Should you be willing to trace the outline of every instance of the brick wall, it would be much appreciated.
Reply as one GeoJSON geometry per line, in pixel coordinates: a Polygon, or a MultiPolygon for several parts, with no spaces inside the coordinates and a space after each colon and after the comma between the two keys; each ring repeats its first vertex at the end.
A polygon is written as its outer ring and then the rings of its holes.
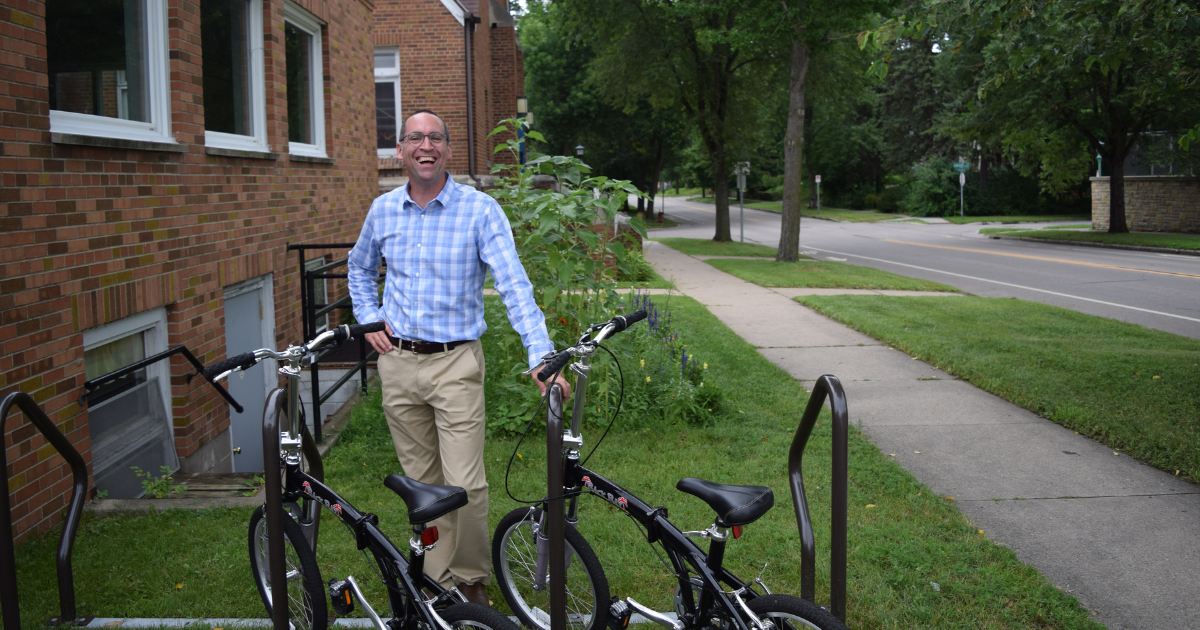
{"type": "MultiPolygon", "coordinates": [[[[378,0],[374,17],[374,42],[376,46],[398,46],[400,52],[401,120],[417,110],[426,109],[439,113],[448,126],[453,142],[448,171],[454,176],[468,173],[468,137],[464,28],[439,0],[378,0]]],[[[504,4],[485,0],[462,0],[461,6],[481,19],[472,32],[472,77],[475,128],[473,152],[476,176],[489,174],[495,143],[487,137],[498,121],[515,113],[515,96],[523,91],[523,67],[515,46],[516,36],[504,4]],[[497,69],[498,62],[506,65],[507,69],[497,69]],[[498,22],[497,28],[491,28],[492,22],[498,22]],[[502,109],[498,103],[509,102],[502,109]]],[[[380,176],[402,175],[402,164],[393,159],[379,159],[380,176]]]]}
{"type": "MultiPolygon", "coordinates": [[[[172,132],[182,152],[150,150],[135,143],[103,142],[91,147],[52,141],[49,116],[45,3],[34,0],[1,0],[0,13],[0,263],[0,389],[28,391],[91,464],[87,412],[77,404],[84,380],[82,331],[160,306],[167,311],[167,347],[184,344],[206,363],[224,357],[223,287],[273,272],[276,338],[280,345],[300,340],[299,288],[295,254],[285,252],[286,243],[354,241],[376,189],[372,72],[371,3],[364,0],[297,0],[299,4],[327,23],[323,30],[327,160],[316,162],[288,156],[283,30],[283,0],[263,0],[267,133],[271,153],[262,158],[232,157],[205,149],[198,0],[167,0],[172,132]]],[[[55,525],[69,496],[69,469],[28,422],[16,415],[8,420],[4,437],[15,526],[21,536],[55,525]]],[[[229,428],[228,406],[202,381],[184,382],[190,366],[176,356],[169,369],[177,455],[186,457],[229,428]]]]}
{"type": "MultiPolygon", "coordinates": [[[[1172,176],[1128,176],[1124,178],[1125,192],[1126,219],[1129,231],[1200,233],[1200,179],[1172,176]]],[[[1092,228],[1099,230],[1107,230],[1109,226],[1111,199],[1109,177],[1091,177],[1092,205],[1092,228]]]]}

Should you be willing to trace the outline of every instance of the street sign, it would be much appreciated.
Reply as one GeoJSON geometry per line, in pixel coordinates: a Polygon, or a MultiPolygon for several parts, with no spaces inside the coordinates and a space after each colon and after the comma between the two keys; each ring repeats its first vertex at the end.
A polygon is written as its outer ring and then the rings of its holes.
{"type": "Polygon", "coordinates": [[[820,182],[821,184],[821,175],[815,175],[815,182],[819,184],[820,182]]]}
{"type": "Polygon", "coordinates": [[[966,178],[965,173],[960,172],[959,176],[960,186],[965,185],[965,182],[966,178]]]}
{"type": "Polygon", "coordinates": [[[746,176],[743,174],[737,174],[737,189],[744,192],[746,189],[746,176]]]}
{"type": "Polygon", "coordinates": [[[954,163],[953,166],[954,170],[960,173],[965,173],[968,169],[970,163],[960,162],[958,163],[954,163]]]}

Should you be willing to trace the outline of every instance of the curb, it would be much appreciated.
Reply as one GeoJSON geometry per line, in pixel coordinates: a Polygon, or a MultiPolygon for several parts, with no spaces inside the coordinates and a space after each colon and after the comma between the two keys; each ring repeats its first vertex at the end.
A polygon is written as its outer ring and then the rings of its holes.
{"type": "MultiPolygon", "coordinates": [[[[256,489],[255,495],[247,497],[185,497],[162,499],[98,499],[86,502],[83,511],[101,518],[124,514],[171,510],[188,510],[195,511],[218,508],[254,508],[262,504],[261,487],[256,489]]],[[[331,416],[323,429],[325,440],[317,447],[322,459],[327,457],[331,449],[340,440],[340,434],[350,419],[350,412],[361,396],[361,391],[356,387],[354,392],[343,406],[331,416]]]]}
{"type": "Polygon", "coordinates": [[[1159,253],[1167,253],[1190,256],[1200,256],[1200,250],[1192,250],[1116,244],[1066,240],[1048,239],[998,235],[986,235],[991,239],[1001,239],[1080,246],[1091,247],[1140,251],[1159,253]]]}

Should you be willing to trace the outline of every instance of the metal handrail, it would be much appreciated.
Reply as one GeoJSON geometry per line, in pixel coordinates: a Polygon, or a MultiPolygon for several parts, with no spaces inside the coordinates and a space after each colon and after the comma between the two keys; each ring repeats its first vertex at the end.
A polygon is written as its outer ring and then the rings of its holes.
{"type": "MultiPolygon", "coordinates": [[[[72,495],[60,538],[56,559],[60,606],[60,617],[51,620],[51,624],[76,623],[76,606],[71,554],[87,491],[87,467],[81,455],[28,394],[20,391],[8,394],[0,405],[0,436],[5,434],[5,425],[11,408],[16,405],[71,467],[73,480],[72,495]]],[[[16,579],[15,550],[9,493],[6,488],[0,495],[0,583],[0,605],[3,609],[3,620],[6,628],[21,628],[19,600],[16,579]]],[[[7,470],[6,449],[0,448],[0,468],[7,470]]]]}
{"type": "Polygon", "coordinates": [[[804,486],[802,467],[803,453],[825,400],[829,399],[832,418],[832,466],[830,604],[832,615],[845,622],[846,612],[846,565],[847,543],[848,475],[848,416],[845,393],[837,376],[826,374],[817,379],[790,448],[788,464],[790,486],[801,540],[801,597],[814,602],[815,594],[815,539],[804,486]]]}
{"type": "Polygon", "coordinates": [[[204,366],[185,346],[181,345],[166,351],[152,356],[109,373],[90,380],[84,383],[85,392],[80,395],[78,403],[81,407],[86,406],[92,391],[107,382],[127,375],[142,369],[147,366],[170,357],[176,354],[181,354],[197,369],[195,374],[189,372],[186,377],[186,382],[190,384],[192,378],[198,374],[204,377],[238,413],[243,413],[243,407],[237,403],[222,385],[204,375],[204,366]]]}

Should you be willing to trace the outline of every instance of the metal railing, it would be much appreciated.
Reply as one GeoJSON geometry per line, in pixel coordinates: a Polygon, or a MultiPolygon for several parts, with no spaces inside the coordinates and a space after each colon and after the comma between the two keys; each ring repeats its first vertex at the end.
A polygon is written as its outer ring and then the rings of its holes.
{"type": "MultiPolygon", "coordinates": [[[[4,435],[8,416],[13,406],[17,406],[71,467],[73,480],[72,493],[56,556],[60,609],[60,615],[50,620],[47,625],[85,625],[91,620],[77,618],[74,583],[71,559],[72,549],[86,496],[88,475],[85,463],[80,454],[29,395],[23,392],[14,392],[7,395],[0,404],[0,435],[4,435]]],[[[16,577],[15,550],[9,491],[0,492],[0,605],[3,609],[4,628],[22,628],[16,577]]],[[[0,448],[0,467],[7,471],[6,449],[0,448]]]]}
{"type": "Polygon", "coordinates": [[[790,486],[801,540],[801,597],[809,601],[815,601],[815,539],[804,486],[802,463],[804,451],[825,401],[829,399],[832,418],[832,466],[830,607],[833,615],[844,622],[846,615],[846,569],[847,535],[848,479],[848,415],[845,394],[839,379],[835,376],[826,374],[817,379],[790,448],[788,464],[790,486]]]}
{"type": "MultiPolygon", "coordinates": [[[[184,346],[181,345],[167,351],[152,356],[109,373],[90,380],[84,383],[84,391],[80,396],[78,402],[81,407],[86,406],[88,402],[88,398],[95,389],[108,382],[125,376],[142,369],[152,364],[178,354],[182,354],[196,369],[196,373],[188,373],[185,380],[189,385],[193,377],[197,375],[203,376],[205,366],[184,346]]],[[[242,406],[234,400],[221,384],[212,380],[206,379],[239,414],[243,412],[242,406]]]]}
{"type": "MultiPolygon", "coordinates": [[[[306,252],[313,250],[349,250],[355,243],[329,243],[325,244],[287,244],[287,251],[298,251],[301,280],[301,301],[302,323],[305,342],[310,341],[318,335],[317,324],[321,317],[338,310],[352,310],[351,296],[347,295],[331,303],[321,304],[316,303],[316,282],[332,279],[347,279],[348,273],[332,273],[336,268],[347,266],[348,258],[339,259],[312,269],[307,268],[306,252]]],[[[312,391],[312,421],[311,434],[314,440],[321,441],[321,407],[333,394],[358,373],[361,393],[365,394],[367,390],[367,363],[378,355],[363,338],[357,340],[359,351],[357,364],[322,393],[320,382],[320,362],[337,349],[332,347],[318,354],[310,364],[310,372],[312,391]]]]}

